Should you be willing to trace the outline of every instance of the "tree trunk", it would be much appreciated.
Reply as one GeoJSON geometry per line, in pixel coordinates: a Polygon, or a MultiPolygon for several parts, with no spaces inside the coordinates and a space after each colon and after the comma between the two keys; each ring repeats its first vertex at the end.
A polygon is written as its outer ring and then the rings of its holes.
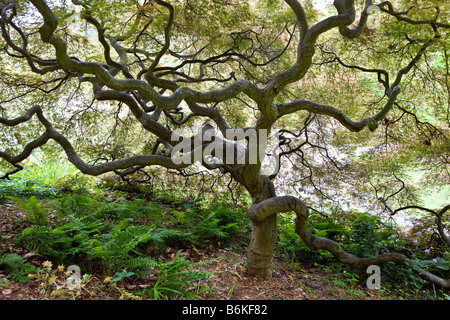
{"type": "Polygon", "coordinates": [[[247,260],[247,271],[249,275],[267,278],[272,276],[272,265],[277,235],[277,218],[276,213],[259,222],[252,222],[252,231],[247,260]]]}
{"type": "MultiPolygon", "coordinates": [[[[251,239],[248,250],[247,263],[247,274],[254,276],[258,276],[266,278],[272,276],[273,257],[277,238],[277,215],[274,214],[260,221],[252,221],[252,228],[251,239]]],[[[268,199],[276,196],[272,182],[267,177],[259,176],[252,180],[252,183],[248,189],[252,197],[253,206],[254,205],[268,199]]]]}

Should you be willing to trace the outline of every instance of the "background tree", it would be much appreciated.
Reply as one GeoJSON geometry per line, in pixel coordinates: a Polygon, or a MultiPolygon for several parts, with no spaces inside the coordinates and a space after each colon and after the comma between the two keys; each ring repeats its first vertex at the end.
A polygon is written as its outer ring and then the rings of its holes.
{"type": "MultiPolygon", "coordinates": [[[[1,28],[3,41],[1,110],[2,136],[0,157],[10,165],[2,179],[23,169],[22,163],[36,148],[61,146],[69,161],[85,174],[97,176],[112,171],[124,178],[155,166],[186,172],[198,159],[203,167],[227,174],[251,195],[253,205],[248,212],[253,225],[247,267],[249,274],[267,277],[272,275],[272,261],[277,235],[277,213],[295,212],[296,232],[310,249],[327,249],[340,262],[359,268],[390,261],[412,261],[401,253],[383,253],[377,256],[360,258],[344,251],[337,242],[313,235],[306,227],[310,208],[316,210],[338,203],[344,195],[350,202],[367,201],[367,190],[373,188],[372,211],[381,209],[392,215],[416,205],[415,193],[404,182],[405,168],[419,159],[433,168],[426,172],[436,176],[433,185],[448,183],[449,70],[448,65],[448,4],[444,1],[387,1],[373,7],[372,1],[335,0],[325,15],[308,1],[205,1],[201,0],[145,1],[72,1],[73,7],[61,1],[40,0],[20,1],[2,0],[1,5],[1,28]],[[237,132],[256,133],[256,145],[261,147],[268,135],[279,132],[281,168],[269,174],[262,169],[266,156],[251,162],[252,139],[237,141],[222,138],[237,132]],[[175,161],[172,156],[180,141],[173,137],[181,128],[199,127],[199,133],[181,138],[204,151],[199,159],[194,151],[182,154],[187,163],[175,161]],[[381,13],[378,29],[368,29],[369,10],[381,13]],[[197,138],[205,133],[209,138],[196,145],[197,138]],[[235,150],[233,161],[225,161],[231,150],[235,150]]],[[[441,279],[415,266],[422,277],[448,288],[449,280],[441,279]]],[[[441,236],[445,237],[444,214],[449,206],[435,213],[441,236]]]]}

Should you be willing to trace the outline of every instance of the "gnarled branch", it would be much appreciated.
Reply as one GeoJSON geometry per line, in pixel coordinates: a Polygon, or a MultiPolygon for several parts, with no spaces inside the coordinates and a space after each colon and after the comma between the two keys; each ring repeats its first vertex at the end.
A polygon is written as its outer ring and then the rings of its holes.
{"type": "MultiPolygon", "coordinates": [[[[44,126],[46,130],[40,137],[27,144],[22,153],[13,157],[1,151],[0,156],[2,158],[19,169],[18,163],[26,159],[31,153],[35,149],[47,143],[49,139],[55,140],[63,149],[66,154],[69,161],[82,172],[90,175],[97,176],[107,172],[126,169],[137,166],[144,166],[157,165],[172,169],[181,169],[187,167],[187,164],[175,164],[170,157],[159,155],[138,155],[127,158],[112,161],[96,165],[90,165],[83,161],[78,155],[70,142],[65,136],[58,132],[44,116],[42,109],[39,105],[35,105],[28,111],[26,115],[11,120],[0,117],[0,123],[12,126],[29,120],[33,114],[36,114],[39,120],[44,126]]],[[[7,178],[10,173],[5,176],[7,178]]]]}
{"type": "Polygon", "coordinates": [[[307,222],[309,214],[309,208],[299,199],[292,196],[282,196],[270,198],[252,206],[248,212],[250,219],[254,221],[259,222],[274,214],[289,212],[295,212],[296,216],[295,225],[295,230],[307,247],[313,250],[325,250],[331,253],[339,262],[349,265],[354,268],[366,268],[371,265],[375,265],[390,262],[406,262],[413,266],[413,269],[419,273],[423,278],[445,288],[450,288],[450,280],[441,278],[430,273],[420,268],[404,255],[399,253],[383,253],[374,257],[360,258],[347,252],[336,242],[326,238],[316,236],[309,231],[307,227],[307,222]]]}

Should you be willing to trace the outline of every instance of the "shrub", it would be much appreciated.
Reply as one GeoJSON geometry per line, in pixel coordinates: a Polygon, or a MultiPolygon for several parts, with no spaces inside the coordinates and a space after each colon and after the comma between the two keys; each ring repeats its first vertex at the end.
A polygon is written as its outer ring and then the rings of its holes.
{"type": "Polygon", "coordinates": [[[345,249],[359,257],[367,257],[376,255],[379,250],[395,251],[400,249],[403,245],[403,240],[392,236],[398,232],[394,228],[383,223],[380,217],[374,215],[370,215],[366,213],[361,213],[356,215],[356,219],[348,226],[347,239],[343,245],[345,249]]]}
{"type": "Polygon", "coordinates": [[[332,261],[332,255],[325,251],[315,251],[311,250],[305,245],[303,241],[295,232],[295,225],[292,217],[285,215],[280,215],[279,218],[277,251],[285,260],[294,262],[299,261],[308,265],[321,264],[326,264],[332,261]]]}
{"type": "MultiPolygon", "coordinates": [[[[311,215],[308,223],[308,229],[317,236],[328,238],[338,242],[345,250],[359,257],[366,257],[376,255],[379,250],[383,250],[394,251],[402,248],[403,241],[393,236],[397,231],[394,228],[384,224],[380,218],[376,216],[371,216],[366,213],[347,212],[340,215],[325,217],[315,215],[311,215]]],[[[279,224],[279,233],[278,252],[289,260],[306,262],[312,264],[317,263],[321,264],[328,263],[334,260],[331,254],[325,251],[313,251],[306,247],[304,243],[296,233],[293,218],[287,215],[280,215],[279,224]]]]}
{"type": "Polygon", "coordinates": [[[27,275],[32,272],[36,270],[34,266],[30,263],[26,262],[24,258],[14,253],[13,253],[0,257],[0,268],[4,269],[8,272],[10,277],[14,280],[20,283],[25,283],[31,281],[31,280],[27,275]]]}

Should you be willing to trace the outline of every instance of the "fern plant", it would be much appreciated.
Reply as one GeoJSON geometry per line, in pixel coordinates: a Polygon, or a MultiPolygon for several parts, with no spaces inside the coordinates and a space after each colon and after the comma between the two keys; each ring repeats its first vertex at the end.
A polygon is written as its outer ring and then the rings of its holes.
{"type": "Polygon", "coordinates": [[[82,258],[89,257],[88,253],[90,249],[101,244],[99,237],[101,231],[104,227],[100,221],[89,219],[89,216],[81,217],[70,216],[68,223],[53,229],[48,226],[39,226],[25,229],[17,238],[18,243],[25,245],[28,249],[50,257],[57,263],[70,263],[74,260],[78,260],[82,258]]]}
{"type": "Polygon", "coordinates": [[[156,265],[154,258],[142,256],[145,249],[152,244],[160,247],[165,246],[166,243],[178,237],[183,237],[183,233],[175,230],[169,230],[158,228],[154,226],[139,225],[139,226],[132,225],[128,226],[129,219],[125,219],[113,228],[111,232],[102,236],[102,243],[91,250],[90,254],[94,257],[99,258],[109,263],[110,268],[127,268],[134,271],[145,269],[156,265]]]}
{"type": "Polygon", "coordinates": [[[138,256],[136,257],[130,257],[130,258],[126,260],[126,266],[131,270],[137,271],[140,270],[148,270],[149,268],[153,268],[159,265],[159,264],[154,258],[145,256],[138,256]]]}
{"type": "Polygon", "coordinates": [[[158,300],[185,299],[199,299],[198,295],[192,290],[199,285],[193,287],[193,283],[197,282],[202,279],[205,279],[208,275],[208,273],[204,271],[199,271],[193,270],[194,263],[182,257],[181,258],[179,252],[173,260],[165,263],[160,263],[158,267],[152,271],[158,275],[156,283],[151,287],[143,290],[141,294],[145,295],[149,295],[151,299],[158,300]]]}
{"type": "Polygon", "coordinates": [[[99,206],[99,204],[96,200],[91,197],[74,194],[70,194],[62,197],[58,199],[59,208],[58,213],[63,216],[68,216],[72,215],[74,216],[87,215],[91,215],[96,211],[99,206]]]}
{"type": "Polygon", "coordinates": [[[6,198],[10,199],[24,211],[26,212],[28,218],[34,223],[38,225],[46,225],[48,222],[45,209],[40,205],[40,202],[36,196],[33,196],[26,200],[19,197],[7,196],[6,198]]]}
{"type": "Polygon", "coordinates": [[[2,268],[6,270],[11,278],[16,281],[20,283],[25,283],[31,281],[31,280],[27,275],[37,270],[32,264],[27,262],[24,258],[15,253],[11,253],[0,258],[0,269],[2,268]]]}
{"type": "Polygon", "coordinates": [[[77,263],[86,259],[91,263],[100,263],[110,270],[128,268],[133,271],[143,270],[156,264],[153,258],[144,256],[145,250],[148,246],[153,245],[162,247],[178,239],[183,239],[184,235],[181,231],[163,229],[145,225],[128,225],[131,219],[124,219],[111,228],[102,223],[103,222],[92,215],[90,216],[68,216],[69,222],[53,229],[48,226],[39,226],[25,229],[17,239],[20,243],[25,245],[28,249],[47,256],[57,263],[77,263]]]}
{"type": "Polygon", "coordinates": [[[194,232],[197,237],[201,239],[207,240],[211,239],[218,240],[227,238],[229,235],[226,230],[227,228],[220,224],[221,221],[216,216],[215,212],[211,212],[196,226],[194,228],[194,232]]]}

